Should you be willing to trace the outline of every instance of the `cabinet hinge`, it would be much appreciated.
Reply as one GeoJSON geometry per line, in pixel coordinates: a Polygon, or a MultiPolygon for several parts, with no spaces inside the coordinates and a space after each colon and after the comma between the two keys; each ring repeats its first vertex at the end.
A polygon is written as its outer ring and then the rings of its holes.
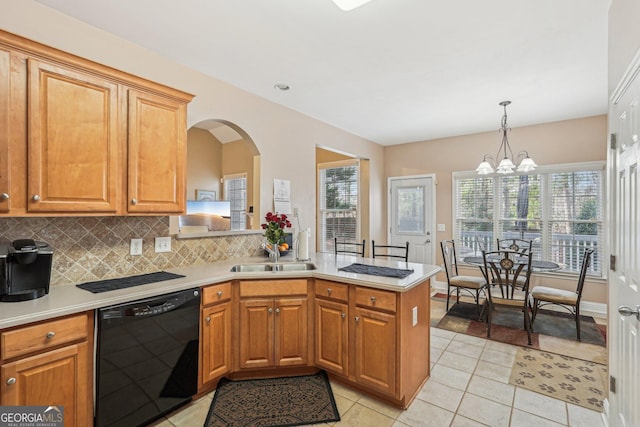
{"type": "Polygon", "coordinates": [[[610,256],[610,270],[612,271],[616,271],[616,256],[612,254],[610,256]]]}
{"type": "Polygon", "coordinates": [[[616,378],[612,376],[610,376],[610,385],[609,383],[610,392],[615,393],[616,393],[616,378]]]}
{"type": "Polygon", "coordinates": [[[616,141],[616,135],[617,134],[613,133],[611,134],[610,135],[610,148],[612,149],[616,149],[617,146],[616,141]]]}

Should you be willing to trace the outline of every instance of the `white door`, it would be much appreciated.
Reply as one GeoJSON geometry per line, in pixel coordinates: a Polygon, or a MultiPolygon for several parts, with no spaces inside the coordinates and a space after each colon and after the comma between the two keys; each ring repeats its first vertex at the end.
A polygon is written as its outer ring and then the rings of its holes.
{"type": "Polygon", "coordinates": [[[640,185],[639,172],[640,162],[640,119],[639,115],[640,79],[634,75],[640,70],[640,56],[612,96],[609,111],[611,133],[615,135],[615,147],[610,149],[608,165],[612,194],[610,210],[611,253],[615,258],[615,271],[609,270],[609,323],[610,327],[609,364],[610,375],[615,379],[615,391],[609,393],[609,426],[640,427],[640,339],[639,335],[640,321],[638,311],[640,307],[640,225],[639,199],[640,185]]]}
{"type": "Polygon", "coordinates": [[[388,242],[392,245],[403,245],[409,240],[409,262],[431,264],[435,263],[433,248],[435,205],[434,175],[419,175],[421,176],[397,177],[388,178],[388,186],[390,193],[388,233],[388,242]]]}

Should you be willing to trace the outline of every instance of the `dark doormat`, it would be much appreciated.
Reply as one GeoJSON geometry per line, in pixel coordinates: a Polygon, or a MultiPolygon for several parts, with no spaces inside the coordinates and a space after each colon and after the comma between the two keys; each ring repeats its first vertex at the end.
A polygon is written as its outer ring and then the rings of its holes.
{"type": "Polygon", "coordinates": [[[232,381],[226,378],[220,379],[204,427],[220,427],[224,426],[241,427],[280,427],[341,421],[326,372],[320,370],[319,374],[303,376],[267,379],[232,381]]]}
{"type": "MultiPolygon", "coordinates": [[[[524,319],[522,310],[502,307],[493,313],[492,334],[490,339],[527,347],[527,339],[524,327],[524,319]]],[[[558,312],[547,310],[540,310],[534,324],[532,336],[532,348],[539,348],[539,335],[546,335],[569,340],[576,340],[576,327],[575,322],[569,313],[558,312]]],[[[449,311],[438,323],[436,327],[479,337],[486,337],[487,329],[486,323],[477,321],[476,309],[474,304],[461,302],[453,305],[449,311]]],[[[606,326],[596,324],[594,319],[590,316],[581,316],[581,342],[602,346],[606,346],[606,326]]]]}

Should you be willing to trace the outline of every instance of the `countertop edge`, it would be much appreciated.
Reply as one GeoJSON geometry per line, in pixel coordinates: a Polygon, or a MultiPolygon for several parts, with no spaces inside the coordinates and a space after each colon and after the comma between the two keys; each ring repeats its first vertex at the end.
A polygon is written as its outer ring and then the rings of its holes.
{"type": "Polygon", "coordinates": [[[320,254],[313,254],[311,260],[316,266],[316,270],[248,273],[230,273],[231,266],[241,263],[252,262],[264,262],[264,258],[246,258],[193,266],[165,269],[170,272],[185,275],[186,277],[96,294],[83,290],[72,284],[52,287],[48,295],[34,300],[19,302],[0,302],[0,329],[8,328],[115,305],[188,289],[201,287],[231,280],[276,278],[316,278],[398,292],[405,292],[435,275],[441,268],[435,265],[399,262],[357,257],[348,255],[320,254]],[[353,273],[344,273],[338,268],[357,262],[389,267],[414,269],[414,273],[403,279],[397,279],[353,273]]]}

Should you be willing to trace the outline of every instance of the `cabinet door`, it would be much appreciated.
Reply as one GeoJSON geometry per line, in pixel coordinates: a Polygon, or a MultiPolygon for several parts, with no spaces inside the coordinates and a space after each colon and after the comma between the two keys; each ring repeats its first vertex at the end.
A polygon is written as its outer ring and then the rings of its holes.
{"type": "Polygon", "coordinates": [[[298,298],[294,299],[286,298],[275,300],[275,360],[277,366],[307,365],[308,361],[308,319],[307,298],[298,298]]]}
{"type": "Polygon", "coordinates": [[[184,213],[186,200],[186,104],[166,97],[133,90],[129,90],[128,105],[129,126],[128,131],[128,213],[184,213]]]}
{"type": "Polygon", "coordinates": [[[339,303],[318,298],[315,302],[315,361],[316,365],[327,370],[346,376],[348,373],[348,328],[347,313],[348,308],[347,304],[339,303]]]}
{"type": "Polygon", "coordinates": [[[28,187],[27,210],[31,212],[116,212],[118,204],[116,197],[120,174],[118,154],[118,86],[103,79],[59,66],[28,59],[28,117],[28,187]]]}
{"type": "Polygon", "coordinates": [[[202,314],[202,357],[203,383],[213,380],[231,371],[231,303],[228,302],[209,307],[204,308],[202,314]]]}
{"type": "Polygon", "coordinates": [[[93,412],[92,407],[93,402],[92,395],[89,385],[90,371],[88,361],[87,343],[81,343],[2,365],[0,370],[1,405],[64,406],[64,425],[68,427],[76,426],[81,427],[92,425],[93,412]]]}
{"type": "Polygon", "coordinates": [[[9,154],[9,137],[10,128],[9,123],[10,89],[10,53],[4,50],[0,50],[0,212],[8,212],[10,209],[10,191],[9,162],[8,158],[9,154]]]}
{"type": "Polygon", "coordinates": [[[396,373],[396,319],[395,315],[359,308],[355,308],[355,361],[354,365],[356,381],[368,387],[390,395],[395,395],[396,373]]]}
{"type": "Polygon", "coordinates": [[[240,368],[261,368],[274,366],[274,326],[273,299],[251,299],[240,301],[240,368]]]}

